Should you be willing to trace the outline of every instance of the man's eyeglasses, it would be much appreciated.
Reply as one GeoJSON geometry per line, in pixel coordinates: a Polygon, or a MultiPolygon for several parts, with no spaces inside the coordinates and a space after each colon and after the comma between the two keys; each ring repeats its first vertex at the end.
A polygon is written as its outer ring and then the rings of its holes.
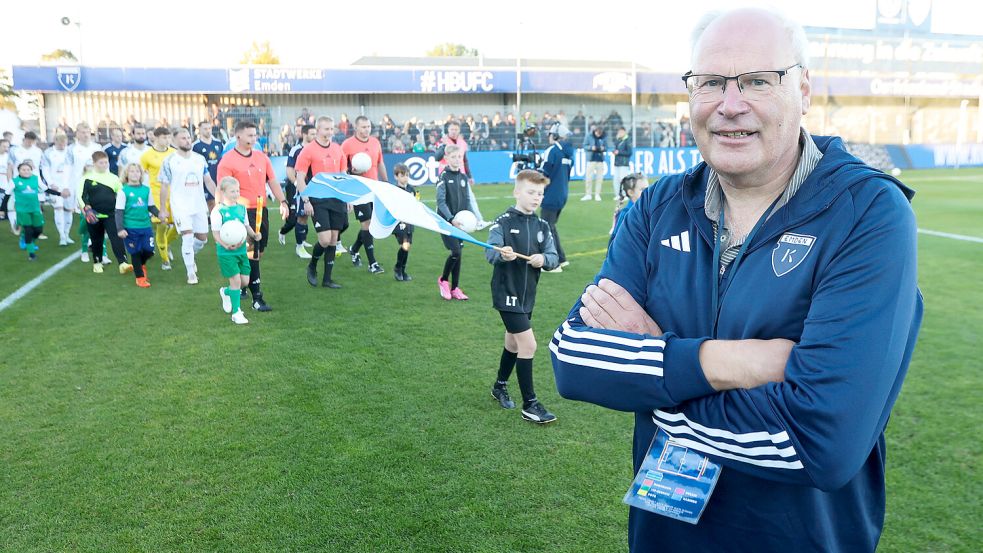
{"type": "Polygon", "coordinates": [[[737,83],[738,89],[747,99],[757,99],[766,97],[777,87],[781,85],[782,79],[791,69],[802,66],[798,64],[794,64],[780,70],[747,72],[730,77],[712,74],[695,74],[689,71],[681,77],[685,84],[692,100],[699,102],[717,101],[724,93],[728,81],[733,80],[737,83]]]}

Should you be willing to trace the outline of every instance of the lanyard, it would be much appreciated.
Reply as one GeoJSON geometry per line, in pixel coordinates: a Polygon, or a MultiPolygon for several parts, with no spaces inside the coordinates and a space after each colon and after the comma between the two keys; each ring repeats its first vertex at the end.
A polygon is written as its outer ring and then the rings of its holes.
{"type": "MultiPolygon", "coordinates": [[[[720,291],[720,281],[722,277],[720,271],[721,245],[724,226],[724,217],[725,207],[722,203],[717,226],[717,237],[714,243],[713,261],[714,275],[712,285],[712,292],[714,331],[716,334],[716,326],[719,315],[721,294],[727,290],[720,291]]],[[[771,213],[781,196],[778,197],[762,215],[745,239],[733,261],[731,262],[728,270],[731,276],[728,283],[733,282],[733,277],[750,244],[771,213]]]]}

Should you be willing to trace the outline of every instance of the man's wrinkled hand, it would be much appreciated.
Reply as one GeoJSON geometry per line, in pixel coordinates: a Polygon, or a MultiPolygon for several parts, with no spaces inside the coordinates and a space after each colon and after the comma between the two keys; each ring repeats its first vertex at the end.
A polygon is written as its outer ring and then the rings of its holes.
{"type": "Polygon", "coordinates": [[[608,279],[601,279],[597,285],[592,285],[587,288],[581,297],[583,305],[580,310],[580,314],[586,325],[596,328],[615,330],[632,333],[659,336],[664,333],[661,328],[622,286],[608,279]]]}

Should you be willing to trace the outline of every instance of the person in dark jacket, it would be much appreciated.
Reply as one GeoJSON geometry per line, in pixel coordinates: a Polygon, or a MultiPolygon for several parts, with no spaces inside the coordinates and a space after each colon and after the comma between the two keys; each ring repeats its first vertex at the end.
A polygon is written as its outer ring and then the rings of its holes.
{"type": "Polygon", "coordinates": [[[562,272],[562,267],[569,265],[562,247],[556,226],[561,212],[566,204],[569,192],[569,180],[575,152],[572,146],[567,140],[571,130],[561,124],[557,124],[550,130],[549,137],[550,145],[544,153],[543,173],[549,178],[549,183],[546,188],[541,208],[541,216],[550,226],[559,258],[559,264],[555,269],[546,272],[562,272]]]}
{"type": "Polygon", "coordinates": [[[580,201],[589,201],[592,197],[596,201],[601,201],[600,192],[606,170],[605,153],[607,149],[605,130],[602,125],[598,124],[593,127],[592,132],[585,137],[584,148],[588,160],[585,178],[585,193],[580,201]]]}
{"type": "Polygon", "coordinates": [[[614,151],[614,162],[612,172],[612,181],[615,201],[619,201],[621,195],[620,184],[625,177],[631,172],[630,167],[630,163],[633,156],[633,151],[631,138],[624,126],[619,126],[617,129],[614,151]]]}
{"type": "Polygon", "coordinates": [[[634,413],[634,479],[626,496],[630,552],[873,553],[885,521],[885,429],[913,355],[924,308],[917,282],[917,224],[910,202],[914,191],[849,154],[840,138],[810,135],[800,125],[812,102],[807,39],[801,25],[763,9],[739,9],[703,17],[694,32],[692,70],[684,75],[696,142],[705,162],[684,173],[667,176],[643,193],[619,228],[596,280],[580,296],[550,343],[558,391],[562,396],[634,413]],[[671,451],[686,459],[659,464],[660,453],[671,451]]]}
{"type": "Polygon", "coordinates": [[[555,421],[556,417],[539,402],[534,391],[532,373],[533,359],[537,346],[531,323],[540,271],[558,267],[559,261],[549,224],[534,214],[543,200],[545,186],[550,182],[541,172],[526,169],[517,174],[513,195],[516,199],[515,205],[496,219],[489,232],[488,242],[497,248],[486,250],[486,258],[494,266],[491,284],[493,307],[498,310],[505,326],[505,343],[496,380],[491,392],[502,408],[509,409],[516,407],[507,392],[507,381],[515,367],[523,400],[522,418],[535,423],[546,424],[555,421]]]}
{"type": "MultiPolygon", "coordinates": [[[[462,228],[455,216],[462,211],[471,211],[478,222],[482,220],[466,174],[462,172],[464,151],[456,145],[446,145],[445,156],[448,166],[440,173],[436,187],[437,213],[457,228],[462,228]]],[[[464,301],[470,299],[459,286],[463,240],[446,235],[441,235],[443,243],[449,252],[442,274],[438,279],[438,286],[441,297],[446,300],[452,299],[464,301]]]]}

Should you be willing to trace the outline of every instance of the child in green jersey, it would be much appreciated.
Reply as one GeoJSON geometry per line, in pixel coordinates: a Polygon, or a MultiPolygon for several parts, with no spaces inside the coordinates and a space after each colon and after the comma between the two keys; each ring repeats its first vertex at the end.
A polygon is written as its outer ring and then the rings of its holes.
{"type": "Polygon", "coordinates": [[[143,183],[143,170],[139,164],[131,163],[122,170],[123,185],[117,195],[115,217],[119,237],[124,240],[125,249],[130,256],[137,286],[144,288],[151,287],[146,272],[146,263],[153,256],[155,251],[151,215],[157,217],[159,212],[149,186],[143,183]]]}
{"type": "Polygon", "coordinates": [[[245,226],[248,238],[258,242],[262,237],[248,225],[246,207],[239,203],[240,185],[234,177],[223,177],[219,184],[219,197],[211,214],[211,227],[217,246],[217,257],[222,276],[229,279],[229,286],[220,288],[220,295],[224,312],[232,314],[231,319],[235,324],[244,324],[248,322],[241,310],[241,289],[249,285],[250,268],[245,240],[238,244],[226,244],[220,236],[220,230],[223,224],[232,220],[238,220],[245,226]]]}
{"type": "Polygon", "coordinates": [[[42,233],[44,221],[39,199],[39,191],[40,185],[38,176],[33,174],[32,163],[22,162],[18,166],[18,175],[12,179],[13,194],[15,205],[16,220],[21,228],[22,236],[29,260],[36,260],[38,247],[35,241],[42,233]]]}

